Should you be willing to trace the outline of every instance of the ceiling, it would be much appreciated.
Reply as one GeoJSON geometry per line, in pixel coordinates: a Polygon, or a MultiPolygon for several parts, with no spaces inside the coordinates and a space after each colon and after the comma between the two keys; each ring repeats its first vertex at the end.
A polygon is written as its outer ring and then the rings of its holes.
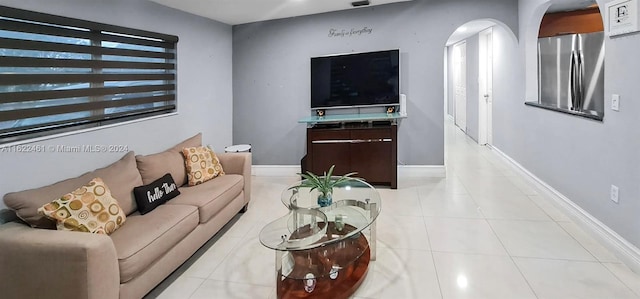
{"type": "Polygon", "coordinates": [[[596,0],[566,0],[559,2],[557,1],[552,4],[547,11],[549,13],[553,12],[570,11],[585,9],[593,6],[597,6],[596,0]]]}
{"type": "MultiPolygon", "coordinates": [[[[355,9],[350,3],[357,0],[150,0],[160,4],[201,16],[232,25],[299,16],[350,9],[355,9]]],[[[390,3],[412,1],[410,0],[370,0],[370,6],[386,4],[390,3]]]]}
{"type": "MultiPolygon", "coordinates": [[[[483,30],[492,26],[496,25],[496,23],[488,20],[475,20],[467,23],[459,27],[448,39],[446,45],[450,46],[478,33],[483,30]]],[[[548,8],[547,13],[566,11],[580,10],[593,7],[597,7],[597,4],[595,0],[565,0],[561,1],[556,1],[548,8]]]]}
{"type": "MultiPolygon", "coordinates": [[[[308,15],[334,11],[362,8],[369,6],[353,7],[350,2],[358,0],[149,0],[163,5],[231,25],[235,25],[261,21],[308,15]]],[[[451,35],[446,44],[451,45],[467,38],[487,28],[495,25],[493,21],[483,20],[475,20],[467,23],[460,27],[451,35]]],[[[569,11],[583,9],[596,4],[595,0],[565,0],[551,5],[547,12],[569,11]]],[[[400,2],[413,1],[411,0],[369,0],[371,6],[400,2]]]]}
{"type": "Polygon", "coordinates": [[[462,25],[451,35],[447,41],[446,45],[449,46],[476,34],[492,26],[496,25],[496,23],[492,21],[484,20],[475,20],[477,21],[472,21],[462,25]]]}

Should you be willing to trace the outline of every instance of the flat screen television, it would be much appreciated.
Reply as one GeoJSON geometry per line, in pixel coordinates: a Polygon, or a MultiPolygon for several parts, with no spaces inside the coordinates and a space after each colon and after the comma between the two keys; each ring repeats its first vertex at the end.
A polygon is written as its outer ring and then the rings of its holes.
{"type": "Polygon", "coordinates": [[[382,51],[315,57],[311,58],[311,109],[319,109],[350,107],[379,106],[399,105],[399,49],[382,51]]]}

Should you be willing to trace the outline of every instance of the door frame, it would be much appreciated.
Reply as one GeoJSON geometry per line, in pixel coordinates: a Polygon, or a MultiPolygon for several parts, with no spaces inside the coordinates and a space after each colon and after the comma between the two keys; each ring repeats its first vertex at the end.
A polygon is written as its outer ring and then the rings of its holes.
{"type": "Polygon", "coordinates": [[[479,33],[479,63],[478,82],[479,86],[478,93],[478,144],[483,145],[491,145],[493,142],[493,123],[492,119],[493,87],[493,32],[492,27],[484,30],[479,33]]]}

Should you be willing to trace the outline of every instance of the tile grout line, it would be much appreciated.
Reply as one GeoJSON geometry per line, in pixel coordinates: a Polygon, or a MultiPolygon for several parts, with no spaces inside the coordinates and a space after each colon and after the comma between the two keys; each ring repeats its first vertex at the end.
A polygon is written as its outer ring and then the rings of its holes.
{"type": "Polygon", "coordinates": [[[274,288],[273,286],[269,286],[260,284],[250,283],[239,282],[226,280],[216,279],[211,278],[203,279],[212,281],[228,283],[233,284],[250,286],[254,286],[268,288],[274,288]]]}
{"type": "Polygon", "coordinates": [[[601,262],[599,258],[592,253],[591,250],[581,242],[563,226],[557,223],[555,224],[558,226],[564,231],[574,240],[586,251],[593,257],[596,261],[601,262]]]}
{"type": "Polygon", "coordinates": [[[230,237],[232,238],[236,238],[239,239],[235,241],[235,243],[227,253],[222,257],[220,262],[214,267],[210,273],[209,272],[206,279],[210,279],[209,278],[218,268],[219,267],[225,263],[227,259],[231,254],[242,242],[244,238],[245,237],[230,237]]]}
{"type": "MultiPolygon", "coordinates": [[[[560,222],[574,222],[570,220],[568,221],[562,221],[554,219],[537,201],[532,199],[531,196],[537,196],[542,198],[542,200],[549,201],[541,195],[526,195],[530,200],[548,216],[552,221],[557,223],[560,222]]],[[[570,219],[565,213],[559,210],[554,206],[552,205],[553,209],[554,208],[564,216],[568,219],[570,219]]]]}
{"type": "Polygon", "coordinates": [[[417,189],[416,188],[417,199],[418,197],[418,202],[420,206],[420,210],[423,217],[422,216],[423,221],[423,225],[427,235],[427,240],[429,243],[429,253],[431,257],[436,278],[436,281],[438,285],[438,289],[440,296],[441,299],[443,299],[443,287],[441,284],[440,279],[433,252],[430,238],[425,217],[419,190],[417,189]]]}
{"type": "Polygon", "coordinates": [[[496,236],[498,240],[506,251],[509,258],[527,284],[527,285],[533,294],[536,298],[540,298],[531,284],[518,265],[515,261],[514,258],[508,250],[501,239],[495,231],[495,230],[489,221],[487,221],[491,230],[496,236]]]}
{"type": "MultiPolygon", "coordinates": [[[[571,262],[578,262],[597,263],[611,272],[587,247],[568,231],[561,225],[544,209],[535,201],[531,199],[530,195],[523,191],[522,188],[514,184],[518,190],[519,190],[545,214],[554,223],[558,226],[575,241],[587,252],[594,258],[594,261],[575,260],[563,259],[546,258],[524,257],[518,257],[520,258],[524,258],[544,260],[561,260],[571,262]]],[[[528,280],[513,258],[518,256],[513,256],[507,251],[508,255],[522,276],[525,280],[536,297],[539,297],[528,280]]],[[[618,276],[612,273],[614,277],[618,280],[635,294],[631,288],[623,282],[622,282],[618,276]]],[[[498,236],[490,222],[489,224],[492,230],[496,236],[498,236]]],[[[504,247],[503,241],[498,237],[498,239],[504,247]]],[[[515,176],[515,177],[519,178],[519,175],[515,176]]],[[[507,177],[512,183],[512,180],[507,177]]]]}
{"type": "MultiPolygon", "coordinates": [[[[620,282],[635,295],[640,298],[640,293],[638,293],[630,286],[624,281],[608,267],[602,262],[599,263],[620,282]]],[[[620,264],[626,267],[627,266],[623,263],[622,263],[620,264]]],[[[609,264],[615,264],[613,263],[606,263],[609,264]]],[[[631,271],[630,268],[629,271],[631,271]]]]}
{"type": "Polygon", "coordinates": [[[598,264],[599,264],[608,271],[608,273],[612,274],[615,279],[619,281],[623,285],[634,294],[637,296],[640,296],[640,294],[638,294],[617,275],[614,273],[597,257],[584,245],[566,229],[561,225],[558,224],[561,228],[577,242],[588,252],[592,255],[598,264]]]}
{"type": "Polygon", "coordinates": [[[475,197],[469,190],[467,186],[463,180],[456,174],[454,172],[454,175],[460,182],[468,193],[468,195],[471,199],[477,208],[475,209],[482,215],[482,219],[487,219],[487,217],[484,213],[480,206],[474,197],[475,197]]]}
{"type": "Polygon", "coordinates": [[[603,263],[597,260],[584,260],[576,259],[560,258],[540,257],[524,256],[514,255],[512,256],[516,258],[529,259],[538,260],[555,261],[576,262],[590,263],[595,264],[599,263],[603,263]]]}
{"type": "Polygon", "coordinates": [[[206,280],[207,279],[200,279],[202,280],[198,286],[198,287],[193,290],[189,295],[187,298],[192,298],[195,293],[196,293],[198,289],[200,289],[206,280]]]}
{"type": "MultiPolygon", "coordinates": [[[[532,293],[536,298],[540,298],[534,289],[531,284],[522,271],[515,261],[513,257],[504,244],[502,240],[495,231],[495,230],[480,207],[476,201],[473,194],[470,191],[469,195],[474,202],[478,208],[479,212],[484,216],[484,220],[489,226],[491,230],[496,237],[507,254],[512,263],[516,268],[526,283],[532,293]]],[[[467,188],[465,182],[461,180],[461,183],[467,188]]]]}

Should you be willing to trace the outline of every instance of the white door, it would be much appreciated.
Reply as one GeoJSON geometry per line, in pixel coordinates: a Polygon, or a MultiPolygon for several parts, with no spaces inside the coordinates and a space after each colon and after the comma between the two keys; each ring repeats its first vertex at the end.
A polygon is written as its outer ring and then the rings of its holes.
{"type": "Polygon", "coordinates": [[[492,131],[492,82],[493,72],[492,54],[493,50],[492,35],[492,30],[490,27],[489,29],[482,31],[479,36],[479,76],[478,80],[479,84],[479,93],[478,126],[479,130],[478,139],[478,143],[482,145],[488,144],[492,144],[492,140],[493,136],[492,131]]]}
{"type": "Polygon", "coordinates": [[[455,123],[462,131],[466,132],[467,127],[466,124],[466,100],[467,102],[466,91],[466,43],[464,42],[454,45],[453,52],[453,62],[454,106],[455,114],[454,112],[455,123]]]}

